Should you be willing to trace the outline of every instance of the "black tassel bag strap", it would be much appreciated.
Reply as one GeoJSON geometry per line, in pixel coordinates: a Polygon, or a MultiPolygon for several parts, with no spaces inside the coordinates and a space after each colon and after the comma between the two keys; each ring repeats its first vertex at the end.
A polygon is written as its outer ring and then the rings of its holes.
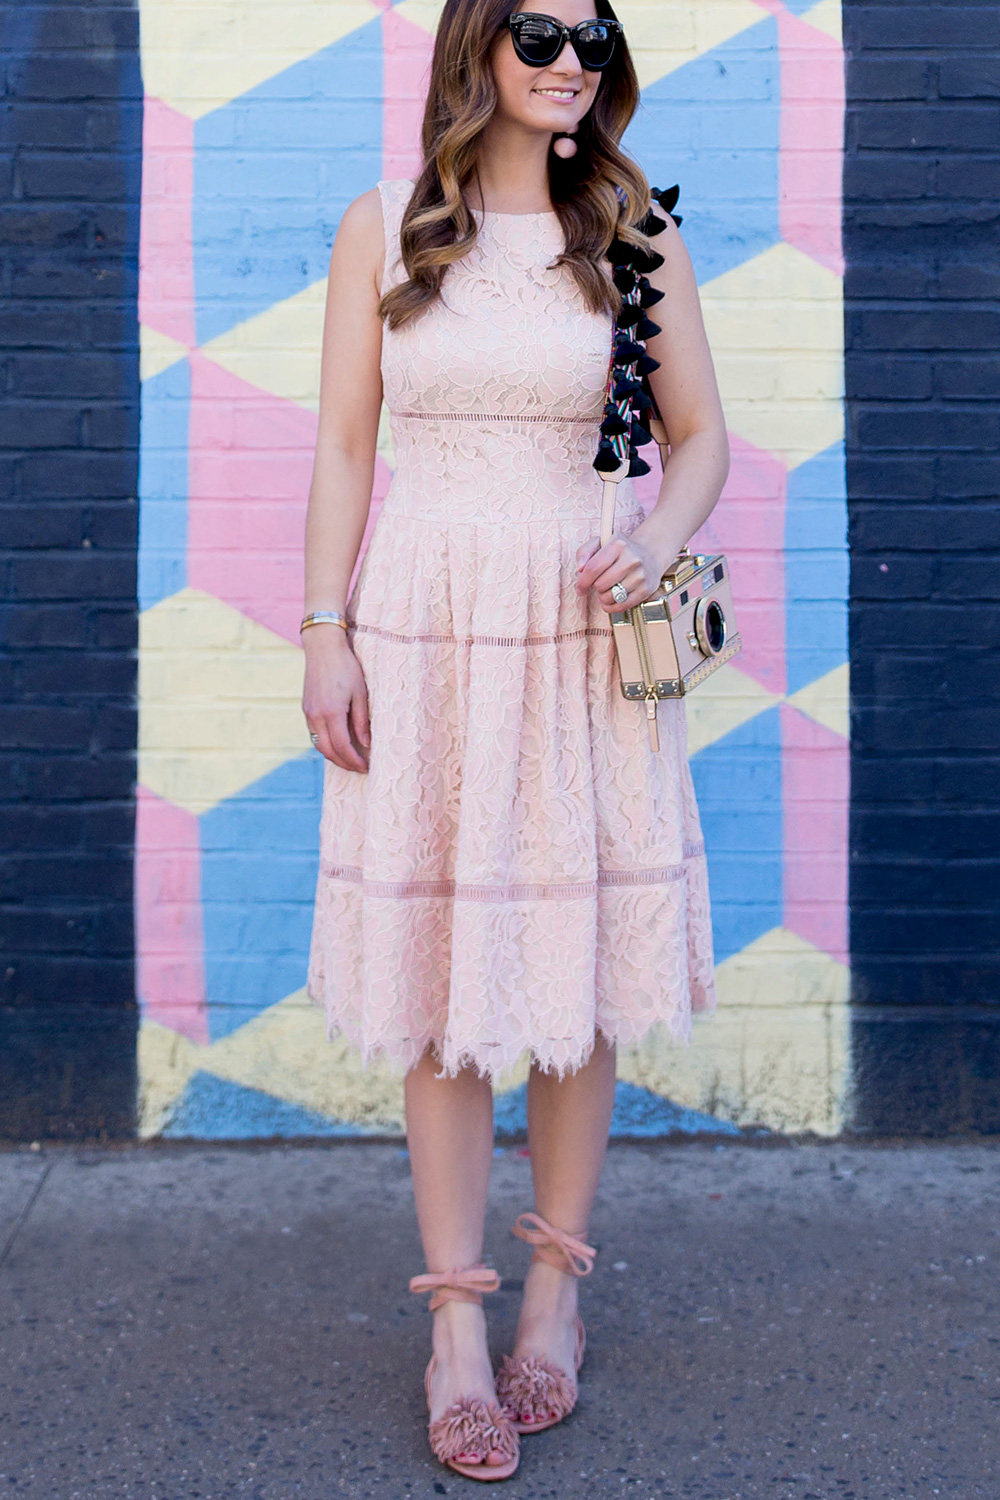
{"type": "MultiPolygon", "coordinates": [[[[666,461],[667,434],[647,378],[660,363],[645,352],[645,340],[662,330],[645,311],[662,299],[664,294],[650,284],[647,273],[663,264],[663,256],[623,241],[616,235],[607,251],[615,284],[624,300],[615,322],[600,441],[593,465],[603,479],[600,539],[603,546],[613,533],[617,482],[649,472],[650,465],[638,454],[638,448],[656,439],[662,466],[666,461]]],[[[683,219],[672,211],[679,197],[679,186],[664,190],[650,188],[651,197],[679,226],[683,219]]],[[[652,208],[636,227],[648,237],[659,233],[667,223],[652,208]]]]}

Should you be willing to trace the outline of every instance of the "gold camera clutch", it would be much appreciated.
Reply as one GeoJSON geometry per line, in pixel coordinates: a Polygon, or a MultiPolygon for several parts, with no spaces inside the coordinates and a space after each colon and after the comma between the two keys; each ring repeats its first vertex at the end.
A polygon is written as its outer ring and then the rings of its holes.
{"type": "MultiPolygon", "coordinates": [[[[660,699],[683,697],[742,650],[733,607],[729,566],[725,555],[692,555],[685,548],[664,574],[655,592],[639,605],[610,614],[623,696],[628,700],[645,703],[651,747],[659,750],[655,707],[660,699]]],[[[602,474],[604,485],[600,538],[604,546],[613,532],[616,484],[627,472],[627,463],[616,472],[602,474]]],[[[659,418],[650,418],[648,426],[658,445],[664,468],[668,449],[666,429],[659,418]]]]}
{"type": "Polygon", "coordinates": [[[735,622],[728,562],[724,556],[692,556],[684,551],[664,575],[655,593],[640,604],[611,616],[623,697],[633,701],[645,701],[652,728],[655,736],[655,704],[658,699],[683,697],[742,649],[735,622]]]}

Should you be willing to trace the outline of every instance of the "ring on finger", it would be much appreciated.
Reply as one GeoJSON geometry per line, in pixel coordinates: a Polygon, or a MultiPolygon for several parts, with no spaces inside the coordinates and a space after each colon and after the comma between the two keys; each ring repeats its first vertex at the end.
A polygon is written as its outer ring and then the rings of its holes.
{"type": "Polygon", "coordinates": [[[625,585],[619,581],[612,585],[610,592],[612,599],[617,603],[621,604],[627,599],[629,591],[625,585]]]}
{"type": "Polygon", "coordinates": [[[314,732],[310,732],[309,737],[314,747],[318,745],[319,738],[318,734],[314,732]]]}

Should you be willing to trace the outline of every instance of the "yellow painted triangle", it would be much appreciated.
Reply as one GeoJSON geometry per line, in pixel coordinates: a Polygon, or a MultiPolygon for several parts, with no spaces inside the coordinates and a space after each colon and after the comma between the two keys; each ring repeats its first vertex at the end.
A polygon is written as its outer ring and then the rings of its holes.
{"type": "MultiPolygon", "coordinates": [[[[689,0],[619,0],[614,11],[622,22],[642,89],[681,67],[764,19],[763,11],[749,0],[699,0],[699,5],[692,5],[689,0]]],[[[394,9],[394,14],[403,17],[433,36],[436,32],[443,6],[442,0],[403,0],[394,9]]]]}
{"type": "Polygon", "coordinates": [[[840,0],[820,0],[817,4],[801,14],[800,18],[840,43],[842,43],[842,9],[840,0]]]}
{"type": "Polygon", "coordinates": [[[767,932],[717,966],[716,977],[720,1011],[727,1007],[778,1008],[790,1010],[803,1006],[847,1005],[849,994],[849,974],[846,966],[792,931],[780,926],[767,932]]]}
{"type": "Polygon", "coordinates": [[[371,0],[253,0],[141,0],[140,15],[142,69],[145,91],[195,120],[365,25],[382,12],[371,0]]]}
{"type": "Polygon", "coordinates": [[[147,1019],[142,1021],[139,1031],[137,1053],[139,1080],[139,1134],[142,1139],[158,1136],[168,1120],[173,1106],[199,1065],[199,1054],[203,1049],[178,1032],[147,1019]]]}
{"type": "Polygon", "coordinates": [[[361,1128],[397,1133],[404,1128],[402,1077],[387,1064],[373,1060],[365,1070],[358,1050],[351,1047],[342,1036],[327,1041],[325,1017],[300,989],[202,1051],[199,1062],[200,1069],[248,1088],[259,1090],[330,1118],[347,1121],[361,1128]]]}
{"type": "Polygon", "coordinates": [[[140,327],[140,379],[144,381],[157,375],[187,356],[189,351],[184,344],[145,324],[140,327]]]}
{"type": "Polygon", "coordinates": [[[412,24],[419,27],[431,36],[435,36],[444,6],[444,0],[404,0],[393,8],[395,16],[400,16],[412,24]]]}
{"type": "Polygon", "coordinates": [[[205,591],[186,588],[141,613],[139,623],[139,781],[158,795],[194,813],[202,813],[288,761],[309,751],[308,732],[301,712],[302,656],[300,648],[205,591]]]}
{"type": "Polygon", "coordinates": [[[219,335],[202,346],[200,352],[240,379],[314,412],[319,408],[320,363],[327,280],[323,278],[219,335]]]}
{"type": "Polygon", "coordinates": [[[843,436],[843,289],[840,277],[791,245],[780,243],[701,286],[700,297],[728,427],[757,447],[780,455],[790,471],[836,442],[843,436]]]}
{"type": "MultiPolygon", "coordinates": [[[[237,325],[204,344],[199,352],[216,364],[251,385],[317,414],[319,407],[321,359],[327,279],[322,279],[237,325]]],[[[392,470],[394,466],[394,451],[388,407],[383,400],[375,448],[392,470]]]]}
{"type": "Polygon", "coordinates": [[[644,88],[724,43],[734,36],[765,19],[765,13],[749,0],[701,0],[694,5],[688,0],[618,0],[614,11],[622,22],[639,79],[640,87],[644,88]]]}
{"type": "Polygon", "coordinates": [[[849,976],[845,966],[788,930],[778,926],[720,964],[715,972],[719,1001],[715,1015],[697,1018],[690,1047],[679,1046],[663,1027],[637,1046],[619,1049],[618,1077],[678,1103],[744,1126],[759,1126],[780,1132],[837,1135],[849,1119],[851,1091],[849,976]]]}
{"type": "Polygon", "coordinates": [[[808,684],[789,697],[788,701],[807,716],[845,739],[850,736],[849,709],[849,665],[845,663],[830,672],[808,684]]]}
{"type": "MultiPolygon", "coordinates": [[[[402,1072],[383,1060],[372,1060],[365,1068],[359,1052],[340,1035],[328,1040],[323,1012],[301,988],[212,1044],[198,1044],[153,1021],[143,1021],[139,1041],[141,1137],[148,1138],[160,1134],[169,1120],[173,1107],[195,1072],[203,1072],[363,1130],[399,1135],[405,1132],[402,1072]]],[[[530,1058],[527,1054],[496,1082],[500,1094],[526,1082],[530,1058]]]]}
{"type": "Polygon", "coordinates": [[[684,699],[688,726],[688,753],[693,756],[781,700],[779,696],[771,693],[731,662],[719,669],[684,699]]]}

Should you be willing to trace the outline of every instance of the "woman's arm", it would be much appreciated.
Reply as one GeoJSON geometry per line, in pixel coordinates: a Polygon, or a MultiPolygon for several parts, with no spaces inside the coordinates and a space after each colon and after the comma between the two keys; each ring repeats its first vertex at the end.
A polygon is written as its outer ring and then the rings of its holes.
{"type": "MultiPolygon", "coordinates": [[[[663,572],[711,513],[721,493],[729,468],[729,450],[723,413],[690,258],[674,222],[668,217],[666,227],[649,242],[665,258],[662,265],[648,274],[649,283],[666,293],[648,312],[661,331],[646,341],[647,352],[661,364],[648,378],[669,436],[670,452],[655,506],[627,539],[613,536],[605,548],[590,542],[579,550],[578,590],[596,587],[602,607],[611,612],[639,603],[656,589],[663,572]],[[617,605],[606,592],[619,580],[629,588],[629,599],[617,605]]],[[[657,450],[645,447],[644,456],[657,450]]]]}
{"type": "MultiPolygon", "coordinates": [[[[369,512],[382,391],[380,367],[382,324],[377,312],[384,248],[380,194],[375,187],[351,202],[341,219],[332,248],[323,334],[318,434],[306,521],[304,612],[333,609],[345,613],[349,586],[369,512]]],[[[302,632],[305,672],[303,711],[323,755],[347,770],[366,771],[369,734],[366,690],[362,670],[342,627],[323,623],[302,632]]]]}

